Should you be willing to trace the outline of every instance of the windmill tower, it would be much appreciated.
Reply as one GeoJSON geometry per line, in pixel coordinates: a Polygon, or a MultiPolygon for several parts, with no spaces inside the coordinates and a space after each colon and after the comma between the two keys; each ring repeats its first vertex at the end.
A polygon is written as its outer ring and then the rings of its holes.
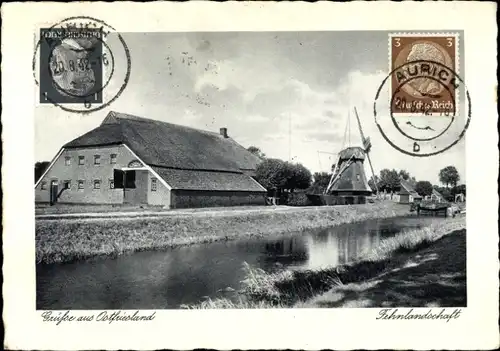
{"type": "MultiPolygon", "coordinates": [[[[368,183],[364,168],[364,161],[367,157],[373,174],[373,168],[368,155],[371,148],[370,138],[365,138],[362,129],[357,110],[355,109],[356,116],[363,146],[350,146],[350,141],[348,147],[341,150],[339,154],[338,160],[328,186],[325,190],[324,195],[326,205],[359,204],[366,203],[366,196],[372,195],[372,191],[368,183]]],[[[349,142],[350,140],[350,117],[349,115],[346,128],[346,134],[344,137],[344,144],[349,126],[349,142]]]]}

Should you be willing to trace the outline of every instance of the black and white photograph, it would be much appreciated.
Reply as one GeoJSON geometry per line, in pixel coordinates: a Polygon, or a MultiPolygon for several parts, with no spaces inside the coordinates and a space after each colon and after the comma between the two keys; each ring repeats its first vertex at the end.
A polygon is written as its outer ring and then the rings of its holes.
{"type": "MultiPolygon", "coordinates": [[[[251,32],[137,33],[121,35],[133,59],[130,79],[120,99],[100,111],[67,122],[67,127],[56,136],[50,133],[71,111],[40,107],[35,112],[35,214],[38,309],[135,309],[202,308],[466,306],[466,200],[465,145],[459,134],[467,127],[467,107],[441,112],[417,107],[417,103],[438,98],[413,98],[414,116],[394,118],[410,134],[409,138],[386,125],[382,125],[389,137],[405,146],[416,138],[427,137],[428,150],[436,154],[425,157],[407,155],[385,141],[370,110],[379,85],[388,92],[388,51],[399,42],[392,32],[380,31],[322,32],[251,32]]],[[[418,58],[433,62],[434,51],[446,54],[446,47],[438,42],[452,37],[455,62],[446,69],[457,76],[458,96],[466,95],[455,67],[466,61],[460,32],[439,35],[431,33],[402,33],[409,51],[421,50],[418,58]]],[[[399,85],[420,88],[422,94],[438,94],[449,86],[428,77],[406,82],[420,68],[416,62],[412,67],[399,69],[396,74],[407,75],[399,85]]],[[[379,115],[388,112],[388,95],[379,97],[379,115]]],[[[125,59],[115,55],[115,67],[126,66],[125,59]]]]}
{"type": "MultiPolygon", "coordinates": [[[[158,331],[171,312],[181,317],[178,327],[199,314],[230,309],[236,318],[252,311],[262,313],[261,328],[267,313],[306,313],[331,314],[370,311],[370,323],[427,324],[426,328],[450,328],[453,323],[463,328],[480,289],[480,249],[488,258],[491,273],[498,267],[498,256],[489,255],[498,232],[494,227],[498,161],[495,102],[486,92],[495,85],[493,55],[478,63],[477,45],[471,37],[473,22],[461,24],[467,5],[452,13],[449,20],[437,27],[387,19],[387,25],[319,26],[268,25],[252,31],[248,24],[261,15],[264,22],[279,14],[279,6],[255,8],[225,30],[213,17],[204,25],[162,25],[161,15],[152,7],[116,3],[87,8],[51,4],[56,11],[42,22],[38,14],[29,29],[26,54],[29,103],[23,104],[32,117],[28,131],[4,139],[8,158],[14,158],[16,145],[29,138],[31,158],[23,159],[25,192],[7,192],[6,208],[22,202],[33,234],[14,233],[22,238],[10,247],[30,246],[23,259],[30,273],[29,294],[32,317],[52,333],[84,323],[91,328],[113,328],[154,325],[158,331]],[[137,11],[138,23],[127,25],[125,14],[137,11]],[[477,77],[480,70],[489,77],[482,80],[477,77]],[[489,241],[490,251],[481,250],[489,241]]],[[[470,7],[487,16],[484,45],[494,54],[492,37],[494,5],[470,7]]],[[[498,295],[498,278],[488,275],[483,286],[489,293],[498,295]]],[[[322,21],[329,17],[313,9],[314,4],[301,4],[322,21]]],[[[188,14],[187,5],[165,3],[165,8],[178,8],[188,14]]],[[[4,134],[20,128],[19,122],[8,124],[4,134]]],[[[22,7],[9,7],[11,16],[22,7]]],[[[209,5],[198,3],[199,9],[212,9],[209,5]]],[[[333,23],[341,17],[330,11],[333,23]]],[[[287,6],[296,17],[300,10],[287,6]]]]}

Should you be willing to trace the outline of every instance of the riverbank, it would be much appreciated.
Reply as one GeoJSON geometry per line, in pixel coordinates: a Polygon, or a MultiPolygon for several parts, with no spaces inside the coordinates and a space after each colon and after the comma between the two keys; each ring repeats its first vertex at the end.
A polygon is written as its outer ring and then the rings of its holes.
{"type": "Polygon", "coordinates": [[[409,215],[409,206],[387,202],[380,202],[372,204],[347,206],[321,207],[269,207],[241,209],[220,209],[216,211],[170,212],[166,215],[143,217],[64,218],[41,220],[37,218],[35,231],[37,263],[48,263],[65,262],[99,256],[115,256],[131,252],[147,250],[157,250],[187,245],[256,237],[268,237],[311,229],[325,228],[342,224],[358,222],[370,219],[386,218],[409,215]]]}
{"type": "Polygon", "coordinates": [[[425,228],[404,232],[382,241],[379,246],[370,252],[362,255],[358,260],[346,265],[314,271],[284,270],[271,274],[246,266],[247,277],[243,282],[244,287],[237,302],[227,299],[210,299],[194,306],[183,306],[190,308],[243,308],[302,307],[308,308],[329,307],[383,307],[466,306],[466,237],[465,216],[460,216],[425,228]]]}

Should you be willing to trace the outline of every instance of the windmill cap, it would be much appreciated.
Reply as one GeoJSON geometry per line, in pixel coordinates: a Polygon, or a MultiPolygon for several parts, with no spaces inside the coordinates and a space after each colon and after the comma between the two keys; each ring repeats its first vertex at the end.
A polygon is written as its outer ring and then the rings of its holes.
{"type": "Polygon", "coordinates": [[[354,156],[354,159],[363,160],[365,159],[365,154],[364,150],[360,147],[349,147],[340,151],[339,156],[340,160],[347,160],[354,156]]]}

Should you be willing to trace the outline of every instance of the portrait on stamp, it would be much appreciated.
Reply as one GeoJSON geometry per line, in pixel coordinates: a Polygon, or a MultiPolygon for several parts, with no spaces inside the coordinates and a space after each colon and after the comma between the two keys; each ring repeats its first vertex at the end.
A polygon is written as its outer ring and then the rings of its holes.
{"type": "Polygon", "coordinates": [[[457,61],[458,57],[457,46],[457,35],[442,36],[432,35],[401,35],[393,34],[390,38],[390,72],[394,71],[391,81],[391,92],[398,90],[398,96],[392,102],[391,108],[395,115],[422,112],[428,115],[436,115],[451,114],[455,112],[455,107],[458,102],[456,92],[455,81],[452,72],[458,72],[458,66],[457,61]]]}

